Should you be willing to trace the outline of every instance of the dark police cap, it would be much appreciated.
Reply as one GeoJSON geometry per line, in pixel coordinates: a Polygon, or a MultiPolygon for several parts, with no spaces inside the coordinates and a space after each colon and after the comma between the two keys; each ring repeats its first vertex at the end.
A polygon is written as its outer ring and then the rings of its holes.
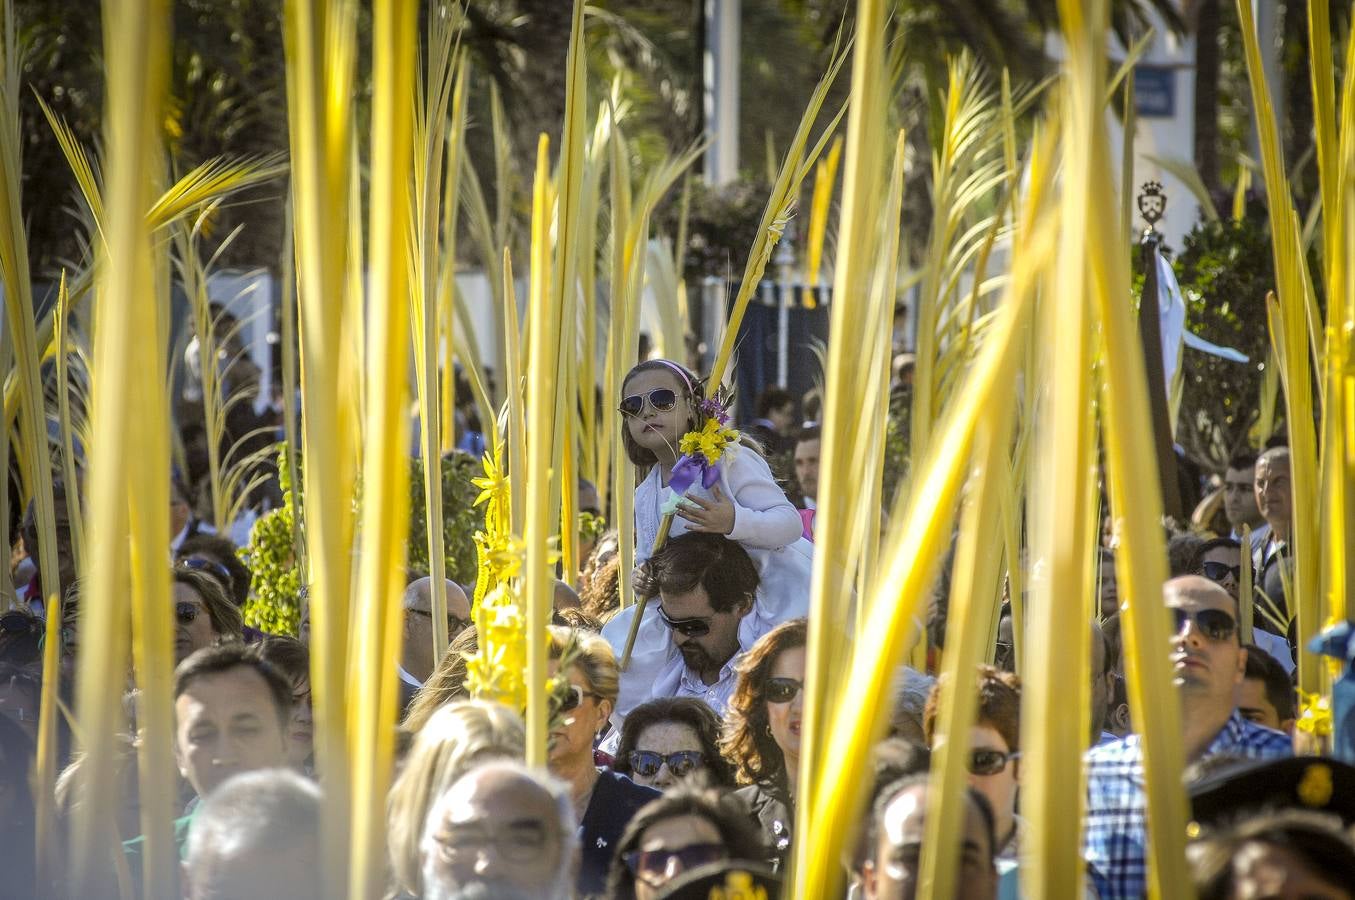
{"type": "Polygon", "coordinates": [[[1327,757],[1299,757],[1271,761],[1238,763],[1202,779],[1189,788],[1193,821],[1200,826],[1216,826],[1262,810],[1299,809],[1338,815],[1346,827],[1355,824],[1355,767],[1327,757]]]}
{"type": "Polygon", "coordinates": [[[658,900],[777,900],[781,895],[781,878],[763,864],[737,860],[724,860],[688,870],[658,893],[658,900]]]}

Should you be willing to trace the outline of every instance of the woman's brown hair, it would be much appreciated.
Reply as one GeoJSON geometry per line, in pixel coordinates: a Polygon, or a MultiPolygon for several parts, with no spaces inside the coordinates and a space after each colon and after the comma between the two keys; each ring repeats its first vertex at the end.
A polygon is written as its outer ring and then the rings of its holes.
{"type": "Polygon", "coordinates": [[[777,659],[788,650],[805,646],[807,642],[807,619],[797,618],[783,623],[759,638],[737,665],[738,680],[735,692],[726,711],[724,732],[719,746],[725,757],[735,766],[738,784],[751,784],[772,781],[783,787],[788,782],[783,754],[771,735],[765,697],[766,685],[777,659]]]}
{"type": "Polygon", "coordinates": [[[223,642],[243,640],[243,617],[241,609],[233,603],[219,580],[208,573],[181,566],[173,566],[172,571],[173,582],[182,584],[193,590],[202,601],[211,621],[212,629],[223,642]]]}

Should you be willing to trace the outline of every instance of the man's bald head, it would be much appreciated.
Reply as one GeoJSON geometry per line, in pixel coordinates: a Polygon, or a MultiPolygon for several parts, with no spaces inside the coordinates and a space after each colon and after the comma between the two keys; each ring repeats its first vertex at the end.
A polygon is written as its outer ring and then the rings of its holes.
{"type": "MultiPolygon", "coordinates": [[[[432,615],[432,578],[427,576],[415,580],[408,585],[403,596],[403,605],[405,609],[432,615]]],[[[470,619],[470,603],[463,589],[456,582],[446,579],[447,610],[449,615],[462,619],[470,619]]]]}
{"type": "Polygon", "coordinates": [[[1263,462],[1270,466],[1282,466],[1287,469],[1290,464],[1291,452],[1289,447],[1285,446],[1279,446],[1268,449],[1257,457],[1258,464],[1263,462]]]}
{"type": "Polygon", "coordinates": [[[430,810],[420,848],[425,898],[455,897],[461,891],[479,890],[480,895],[498,898],[564,898],[570,895],[575,867],[576,833],[572,801],[566,787],[548,776],[538,775],[513,762],[490,762],[471,771],[455,782],[430,810]]]}
{"type": "Polygon", "coordinates": [[[1236,610],[1236,602],[1226,589],[1216,582],[1199,575],[1184,575],[1168,580],[1163,587],[1163,594],[1168,606],[1178,605],[1175,601],[1189,598],[1198,603],[1202,603],[1231,613],[1236,610]]]}
{"type": "MultiPolygon", "coordinates": [[[[430,677],[434,668],[433,641],[432,578],[422,577],[409,584],[403,593],[404,624],[401,666],[421,683],[430,677]]],[[[446,580],[446,623],[449,642],[471,625],[471,604],[462,588],[450,580],[446,580]]]]}
{"type": "Polygon", "coordinates": [[[567,582],[557,579],[554,584],[553,593],[553,607],[556,612],[566,609],[575,609],[581,607],[581,600],[577,592],[567,582]]]}

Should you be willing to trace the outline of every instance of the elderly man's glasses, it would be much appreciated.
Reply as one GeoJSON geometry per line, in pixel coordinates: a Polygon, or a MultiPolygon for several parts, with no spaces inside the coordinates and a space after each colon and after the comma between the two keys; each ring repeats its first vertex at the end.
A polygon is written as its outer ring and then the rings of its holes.
{"type": "Polygon", "coordinates": [[[672,410],[677,402],[677,393],[670,389],[656,389],[646,393],[627,396],[620,402],[619,411],[623,414],[629,416],[637,416],[643,411],[646,401],[655,411],[664,412],[672,410]]]}
{"type": "Polygon", "coordinates": [[[636,878],[656,888],[681,872],[725,859],[728,853],[722,844],[712,843],[700,843],[676,849],[662,849],[630,852],[623,856],[623,861],[636,878]]]}
{"type": "Polygon", "coordinates": [[[665,763],[671,772],[675,777],[683,777],[704,764],[704,754],[699,751],[681,751],[666,755],[651,751],[641,751],[637,750],[630,753],[628,758],[632,772],[646,778],[654,777],[665,763]]]}
{"type": "Polygon", "coordinates": [[[1232,637],[1237,626],[1233,617],[1227,613],[1216,609],[1204,609],[1193,612],[1174,607],[1171,609],[1175,629],[1174,634],[1179,635],[1183,633],[1187,622],[1193,622],[1197,630],[1204,636],[1212,641],[1221,642],[1232,637]]]}
{"type": "Polygon", "coordinates": [[[764,696],[767,701],[774,704],[782,704],[791,702],[800,692],[803,688],[803,681],[788,677],[779,676],[768,679],[764,696]]]}
{"type": "MultiPolygon", "coordinates": [[[[466,619],[462,619],[448,613],[447,620],[447,624],[449,639],[456,636],[470,626],[471,622],[466,619]]],[[[430,611],[415,609],[410,609],[406,611],[428,618],[431,622],[432,614],[430,611]]]]}
{"type": "Polygon", "coordinates": [[[699,637],[708,634],[710,630],[709,622],[702,618],[674,619],[668,616],[660,605],[657,610],[661,618],[670,629],[688,637],[699,637]]]}
{"type": "Polygon", "coordinates": [[[1202,570],[1205,577],[1215,582],[1222,583],[1231,575],[1234,581],[1240,581],[1241,566],[1229,566],[1223,563],[1215,561],[1207,561],[1202,563],[1202,570]]]}

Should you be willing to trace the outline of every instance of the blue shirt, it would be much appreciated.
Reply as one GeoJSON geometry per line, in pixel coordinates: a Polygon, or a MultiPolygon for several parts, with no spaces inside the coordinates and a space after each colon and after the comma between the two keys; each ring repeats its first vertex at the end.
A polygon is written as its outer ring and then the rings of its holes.
{"type": "MultiPolygon", "coordinates": [[[[1121,741],[1095,747],[1086,754],[1088,792],[1084,833],[1084,856],[1088,864],[1092,881],[1101,900],[1144,897],[1147,892],[1146,804],[1141,737],[1133,733],[1121,741]]],[[[1225,754],[1251,759],[1267,760],[1292,756],[1291,739],[1287,735],[1246,721],[1235,709],[1204,753],[1204,757],[1225,754]]]]}

